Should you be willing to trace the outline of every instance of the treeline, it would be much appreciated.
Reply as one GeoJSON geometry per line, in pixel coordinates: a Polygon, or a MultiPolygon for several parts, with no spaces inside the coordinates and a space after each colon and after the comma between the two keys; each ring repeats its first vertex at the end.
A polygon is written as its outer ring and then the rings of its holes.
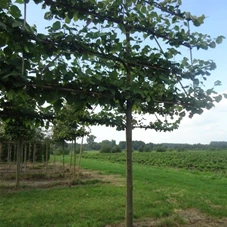
{"type": "MultiPolygon", "coordinates": [[[[142,141],[136,140],[132,142],[133,147],[133,151],[134,150],[141,152],[148,152],[155,151],[159,152],[172,151],[177,151],[198,150],[223,150],[227,149],[227,142],[225,141],[213,141],[209,143],[211,144],[203,144],[199,143],[195,144],[179,143],[161,143],[157,144],[153,143],[146,143],[142,141]]],[[[83,149],[88,151],[91,150],[95,150],[106,153],[113,152],[111,153],[121,152],[121,151],[126,149],[126,142],[124,141],[120,141],[117,145],[115,140],[104,140],[101,142],[93,142],[85,144],[83,149]]]]}

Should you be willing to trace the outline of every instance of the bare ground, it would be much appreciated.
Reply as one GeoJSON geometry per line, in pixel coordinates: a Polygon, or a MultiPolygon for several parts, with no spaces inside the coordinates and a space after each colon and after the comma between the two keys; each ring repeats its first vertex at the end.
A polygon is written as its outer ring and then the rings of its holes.
{"type": "MultiPolygon", "coordinates": [[[[20,184],[21,186],[18,188],[15,187],[15,167],[11,166],[9,171],[7,166],[0,166],[0,190],[14,191],[23,190],[28,190],[31,188],[37,188],[41,189],[57,187],[68,187],[75,186],[84,182],[86,185],[86,181],[93,181],[97,180],[97,183],[107,183],[122,187],[126,186],[125,185],[125,179],[120,175],[105,175],[100,172],[81,169],[79,175],[77,175],[76,180],[72,180],[73,178],[72,170],[67,165],[63,176],[62,166],[48,166],[48,170],[43,166],[35,166],[28,165],[26,168],[26,173],[22,168],[22,172],[20,184]]],[[[227,227],[227,218],[219,219],[207,216],[203,214],[197,210],[193,209],[189,209],[187,210],[176,210],[172,216],[164,218],[158,219],[148,219],[141,221],[135,221],[134,227],[190,227],[227,227]]],[[[111,225],[107,225],[104,227],[125,227],[124,223],[119,224],[111,225]]]]}

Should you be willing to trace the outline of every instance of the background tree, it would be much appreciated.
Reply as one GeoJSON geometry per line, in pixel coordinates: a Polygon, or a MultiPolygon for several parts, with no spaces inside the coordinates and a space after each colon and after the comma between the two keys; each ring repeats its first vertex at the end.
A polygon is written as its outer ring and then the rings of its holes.
{"type": "Polygon", "coordinates": [[[93,150],[94,148],[93,147],[96,137],[97,136],[92,135],[88,135],[87,138],[86,142],[87,140],[87,149],[89,150],[93,150]]]}

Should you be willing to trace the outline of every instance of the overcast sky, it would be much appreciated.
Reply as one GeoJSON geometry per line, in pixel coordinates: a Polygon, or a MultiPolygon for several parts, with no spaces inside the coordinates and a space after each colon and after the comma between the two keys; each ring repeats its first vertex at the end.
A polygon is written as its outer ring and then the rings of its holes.
{"type": "MultiPolygon", "coordinates": [[[[141,140],[146,142],[161,143],[165,142],[182,143],[202,143],[206,144],[212,141],[227,141],[227,100],[224,100],[211,110],[206,111],[201,115],[197,115],[191,119],[185,118],[182,122],[179,129],[168,133],[159,133],[152,130],[133,130],[133,140],[141,140]]],[[[183,4],[182,9],[196,15],[205,14],[206,18],[205,23],[197,29],[197,31],[211,35],[212,37],[216,37],[220,35],[227,37],[227,0],[182,0],[183,4]]],[[[219,93],[227,92],[227,75],[226,71],[227,61],[227,40],[224,40],[223,44],[217,46],[217,48],[206,51],[193,51],[193,56],[205,60],[213,59],[217,65],[217,69],[211,75],[207,84],[207,88],[212,87],[215,81],[218,80],[222,81],[222,85],[216,89],[219,93]]],[[[96,141],[99,142],[106,139],[110,140],[123,141],[125,140],[125,132],[119,132],[112,128],[108,128],[99,126],[97,127],[91,127],[92,131],[92,134],[96,136],[96,141]]],[[[39,30],[47,24],[47,22],[43,23],[42,14],[35,5],[29,3],[27,19],[30,24],[36,24],[39,30]]]]}

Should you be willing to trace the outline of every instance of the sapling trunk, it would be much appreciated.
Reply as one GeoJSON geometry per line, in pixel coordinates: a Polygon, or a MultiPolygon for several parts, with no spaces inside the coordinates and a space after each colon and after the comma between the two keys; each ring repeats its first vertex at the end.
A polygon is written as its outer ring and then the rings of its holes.
{"type": "Polygon", "coordinates": [[[0,162],[2,162],[2,143],[0,141],[0,162]]]}
{"type": "Polygon", "coordinates": [[[133,183],[132,164],[132,103],[131,105],[130,101],[127,101],[126,124],[126,202],[125,225],[127,227],[132,227],[133,225],[133,183]]]}
{"type": "Polygon", "coordinates": [[[81,140],[80,151],[78,163],[78,179],[80,176],[80,172],[81,162],[83,147],[83,141],[84,137],[83,136],[81,140]]]}
{"type": "Polygon", "coordinates": [[[12,150],[11,152],[12,148],[11,143],[6,144],[9,146],[7,146],[8,150],[7,148],[8,152],[8,159],[7,157],[8,161],[8,169],[12,168],[11,167],[11,154],[12,150]]]}
{"type": "Polygon", "coordinates": [[[76,136],[75,138],[73,147],[74,157],[74,162],[73,165],[74,163],[73,168],[73,178],[75,181],[76,175],[76,136]]]}
{"type": "Polygon", "coordinates": [[[48,163],[48,143],[46,140],[46,149],[45,162],[45,170],[47,173],[48,163]]]}
{"type": "Polygon", "coordinates": [[[33,157],[33,168],[34,166],[36,153],[36,148],[37,150],[36,144],[34,144],[33,157]]]}
{"type": "Polygon", "coordinates": [[[63,169],[63,178],[65,174],[64,175],[65,171],[65,160],[64,159],[65,157],[64,152],[65,154],[65,150],[64,141],[63,144],[63,155],[62,159],[63,169]]]}
{"type": "Polygon", "coordinates": [[[30,145],[26,144],[25,143],[24,152],[24,172],[26,172],[26,167],[27,155],[27,151],[28,149],[26,148],[30,145]]]}
{"type": "Polygon", "coordinates": [[[18,140],[17,145],[17,154],[16,169],[16,184],[17,188],[19,186],[20,176],[20,161],[22,146],[22,141],[20,140],[18,140]]]}
{"type": "MultiPolygon", "coordinates": [[[[71,148],[70,151],[70,170],[72,166],[72,159],[73,153],[71,148]]],[[[73,141],[72,139],[71,144],[73,147],[73,141]]]]}

